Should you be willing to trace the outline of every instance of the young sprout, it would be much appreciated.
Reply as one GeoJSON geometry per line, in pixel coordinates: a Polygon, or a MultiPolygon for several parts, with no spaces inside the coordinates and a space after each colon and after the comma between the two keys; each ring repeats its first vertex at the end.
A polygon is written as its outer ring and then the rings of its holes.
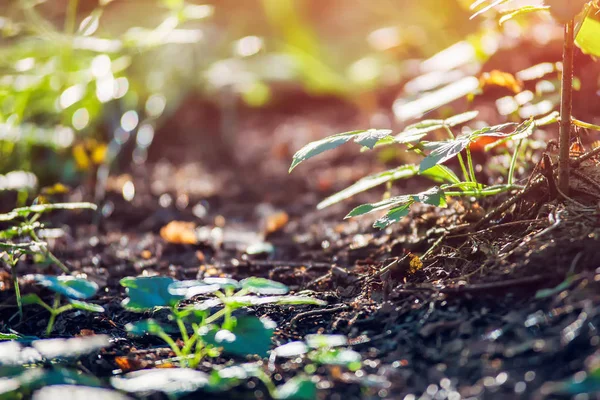
{"type": "Polygon", "coordinates": [[[46,330],[46,336],[50,335],[53,329],[56,318],[63,313],[75,309],[92,312],[104,312],[104,307],[83,301],[88,299],[94,296],[98,290],[98,286],[96,283],[83,279],[70,276],[58,276],[34,275],[30,277],[39,284],[54,292],[54,299],[51,306],[45,302],[36,294],[30,294],[23,296],[22,300],[24,305],[35,304],[40,305],[50,313],[50,316],[46,330]],[[61,306],[61,300],[64,296],[68,303],[61,306]]]}
{"type": "Polygon", "coordinates": [[[158,337],[168,344],[183,366],[194,367],[207,355],[218,355],[221,350],[227,353],[240,356],[254,354],[265,357],[271,345],[271,338],[276,324],[269,319],[252,316],[233,316],[234,312],[241,308],[268,304],[291,305],[324,305],[324,302],[310,297],[284,295],[290,290],[283,284],[262,278],[250,278],[240,281],[224,278],[207,278],[203,280],[179,281],[167,276],[124,278],[120,284],[125,287],[128,297],[122,303],[123,307],[132,311],[143,312],[161,308],[169,310],[170,325],[162,324],[151,318],[126,325],[127,331],[135,335],[151,334],[158,337]],[[182,301],[191,299],[199,295],[215,297],[199,302],[183,305],[182,301]],[[168,332],[177,331],[183,343],[180,347],[168,332]],[[258,295],[269,295],[264,297],[258,295]]]}

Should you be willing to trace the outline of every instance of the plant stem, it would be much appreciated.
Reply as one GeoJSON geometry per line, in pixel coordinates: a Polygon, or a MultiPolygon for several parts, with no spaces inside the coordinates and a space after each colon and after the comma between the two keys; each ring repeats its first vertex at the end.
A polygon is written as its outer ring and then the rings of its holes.
{"type": "Polygon", "coordinates": [[[16,263],[13,265],[11,265],[11,272],[16,299],[19,311],[20,322],[21,321],[23,320],[23,308],[21,295],[16,268],[16,263]]]}
{"type": "Polygon", "coordinates": [[[523,139],[522,139],[518,141],[512,157],[510,165],[507,180],[507,184],[511,186],[514,182],[514,175],[516,164],[517,158],[523,142],[523,139]]]}
{"type": "Polygon", "coordinates": [[[572,101],[573,65],[574,43],[574,20],[570,20],[564,27],[563,60],[563,67],[561,85],[561,96],[560,115],[561,119],[559,137],[559,151],[558,184],[560,191],[568,196],[569,192],[569,160],[570,140],[572,101]]]}
{"type": "Polygon", "coordinates": [[[50,311],[50,316],[46,330],[45,336],[50,336],[51,333],[53,329],[56,318],[60,313],[61,311],[58,309],[60,304],[60,296],[59,294],[55,294],[53,305],[50,311]]]}
{"type": "Polygon", "coordinates": [[[65,34],[72,35],[75,31],[75,25],[79,0],[69,0],[67,12],[65,19],[65,23],[64,28],[65,34]]]}
{"type": "MultiPolygon", "coordinates": [[[[457,156],[463,175],[463,177],[465,181],[469,181],[470,180],[470,176],[467,171],[462,155],[459,153],[457,156]]],[[[451,128],[445,125],[444,124],[444,128],[448,134],[449,138],[453,140],[455,139],[455,135],[453,134],[451,128]]]]}
{"type": "MultiPolygon", "coordinates": [[[[48,258],[52,261],[64,272],[68,274],[70,273],[70,272],[67,266],[63,263],[55,256],[50,252],[46,246],[41,246],[43,249],[43,251],[48,258]]],[[[41,242],[41,241],[37,235],[32,229],[30,233],[29,233],[33,240],[37,242],[41,242]]]]}
{"type": "Polygon", "coordinates": [[[177,324],[180,330],[184,343],[187,343],[189,340],[189,336],[186,328],[184,322],[180,318],[176,318],[177,324]]]}
{"type": "Polygon", "coordinates": [[[470,149],[469,145],[468,144],[465,150],[466,150],[467,159],[469,171],[470,180],[478,186],[474,168],[470,149]]]}

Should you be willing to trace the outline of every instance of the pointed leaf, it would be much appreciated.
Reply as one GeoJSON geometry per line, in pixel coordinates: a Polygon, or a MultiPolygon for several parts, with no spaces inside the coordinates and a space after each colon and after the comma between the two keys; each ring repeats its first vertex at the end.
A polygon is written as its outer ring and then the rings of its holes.
{"type": "Polygon", "coordinates": [[[251,293],[269,295],[276,295],[285,294],[289,292],[289,288],[284,284],[267,279],[258,277],[250,277],[240,281],[242,288],[251,293]]]}
{"type": "Polygon", "coordinates": [[[345,218],[349,218],[358,216],[381,210],[392,207],[397,205],[404,204],[410,205],[413,200],[412,196],[408,195],[402,195],[383,200],[377,203],[365,204],[359,206],[353,209],[345,218]]]}
{"type": "Polygon", "coordinates": [[[409,213],[410,209],[410,205],[413,203],[409,203],[398,207],[394,208],[389,211],[385,216],[377,220],[372,226],[376,228],[383,229],[387,227],[392,224],[397,222],[409,213]]]}
{"type": "Polygon", "coordinates": [[[432,150],[430,154],[421,161],[419,168],[421,173],[437,165],[441,164],[456,156],[468,146],[470,142],[469,136],[460,136],[455,139],[446,141],[434,142],[429,142],[424,146],[428,149],[432,150]]]}
{"type": "Polygon", "coordinates": [[[389,130],[381,130],[371,129],[369,130],[362,130],[346,132],[338,134],[310,143],[302,148],[294,154],[292,163],[289,170],[290,173],[297,165],[304,161],[328,150],[334,149],[351,140],[352,140],[361,145],[371,148],[376,144],[376,142],[386,136],[389,136],[392,132],[389,130]]]}
{"type": "Polygon", "coordinates": [[[95,210],[98,208],[95,204],[84,202],[74,202],[72,203],[65,203],[43,204],[38,204],[26,207],[17,208],[12,211],[20,216],[26,217],[30,214],[35,213],[43,213],[55,210],[75,210],[86,209],[95,210]]]}
{"type": "Polygon", "coordinates": [[[430,189],[412,196],[415,202],[418,202],[435,206],[440,207],[446,207],[447,205],[444,192],[440,187],[434,187],[430,189]]]}

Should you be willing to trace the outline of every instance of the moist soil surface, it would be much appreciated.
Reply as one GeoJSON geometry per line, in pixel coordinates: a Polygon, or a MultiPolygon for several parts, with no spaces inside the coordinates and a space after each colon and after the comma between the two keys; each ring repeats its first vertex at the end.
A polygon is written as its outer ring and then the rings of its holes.
{"type": "MultiPolygon", "coordinates": [[[[338,367],[318,367],[319,395],[330,399],[389,398],[459,399],[562,398],[557,383],[599,366],[600,284],[600,229],[595,194],[574,193],[571,200],[551,200],[547,182],[535,175],[529,184],[541,183],[505,210],[484,220],[484,216],[510,198],[510,194],[478,201],[471,199],[453,200],[446,209],[423,207],[387,230],[374,229],[370,218],[342,220],[347,211],[357,204],[381,198],[382,190],[360,195],[355,199],[320,211],[315,208],[320,199],[383,167],[376,155],[343,148],[298,167],[291,176],[286,174],[293,152],[306,143],[329,134],[368,126],[371,115],[382,124],[392,125],[389,111],[363,112],[352,103],[332,98],[315,98],[287,87],[274,106],[258,110],[238,107],[233,138],[217,137],[223,111],[203,100],[190,96],[162,128],[145,164],[130,163],[125,153],[121,168],[108,183],[108,191],[98,215],[87,212],[53,213],[47,225],[64,229],[65,235],[48,241],[53,251],[75,274],[97,282],[101,289],[94,302],[103,306],[107,312],[95,314],[72,311],[57,318],[54,338],[104,332],[114,339],[114,346],[80,362],[80,368],[106,379],[116,373],[157,366],[173,355],[160,339],[129,337],[123,326],[148,316],[126,311],[120,305],[125,293],[119,282],[122,277],[161,274],[184,280],[218,275],[241,279],[251,276],[267,277],[327,302],[327,306],[264,306],[243,310],[258,316],[268,316],[278,324],[272,346],[300,339],[311,333],[343,334],[349,338],[350,348],[362,354],[363,366],[357,373],[338,367]],[[171,221],[192,221],[199,239],[197,244],[173,244],[161,237],[161,229],[171,221]],[[135,196],[128,202],[122,196],[123,182],[130,180],[135,184],[135,196]],[[273,246],[267,253],[247,254],[248,246],[267,242],[273,246]],[[568,278],[559,290],[550,290],[568,278]]],[[[25,335],[43,336],[48,316],[42,308],[26,307],[23,321],[13,318],[15,311],[9,273],[4,273],[0,322],[25,335]]],[[[22,291],[51,296],[27,279],[27,273],[61,274],[59,268],[26,259],[19,265],[22,291]]],[[[202,396],[229,398],[269,397],[256,380],[229,392],[202,396]]],[[[303,363],[283,360],[269,370],[277,384],[303,370],[303,363]]],[[[393,191],[401,193],[428,187],[425,181],[398,182],[393,191]]],[[[65,200],[89,199],[92,184],[84,183],[67,196],[65,200]]],[[[200,369],[232,361],[226,357],[206,361],[200,369]]],[[[378,94],[382,110],[389,109],[390,93],[378,94]]],[[[477,105],[484,112],[493,108],[493,98],[477,105]]],[[[521,177],[525,184],[534,165],[527,166],[521,177]]],[[[12,199],[4,196],[3,206],[10,209],[12,199]]]]}

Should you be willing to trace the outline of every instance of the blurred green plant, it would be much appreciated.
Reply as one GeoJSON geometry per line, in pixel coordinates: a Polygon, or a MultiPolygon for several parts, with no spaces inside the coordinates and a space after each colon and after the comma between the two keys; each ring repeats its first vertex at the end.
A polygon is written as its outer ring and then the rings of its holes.
{"type": "Polygon", "coordinates": [[[31,279],[55,293],[52,307],[43,301],[37,294],[31,293],[23,296],[22,300],[24,305],[30,305],[35,304],[41,306],[49,312],[50,316],[46,329],[46,337],[51,334],[57,317],[63,313],[75,309],[91,312],[104,312],[104,308],[98,305],[83,301],[94,296],[98,290],[98,285],[95,283],[82,278],[78,278],[71,276],[59,276],[39,275],[31,275],[31,279]],[[68,304],[61,306],[61,296],[67,299],[68,304]]]}
{"type": "Polygon", "coordinates": [[[24,255],[40,255],[54,263],[66,273],[69,273],[68,268],[48,249],[47,244],[38,237],[37,231],[45,227],[39,220],[43,214],[55,210],[78,210],[85,209],[96,210],[96,205],[89,203],[55,203],[53,204],[39,204],[26,207],[17,208],[8,213],[0,214],[0,223],[7,223],[11,225],[8,228],[0,231],[0,258],[10,269],[18,307],[20,316],[22,317],[22,302],[18,280],[17,264],[24,255]]]}

